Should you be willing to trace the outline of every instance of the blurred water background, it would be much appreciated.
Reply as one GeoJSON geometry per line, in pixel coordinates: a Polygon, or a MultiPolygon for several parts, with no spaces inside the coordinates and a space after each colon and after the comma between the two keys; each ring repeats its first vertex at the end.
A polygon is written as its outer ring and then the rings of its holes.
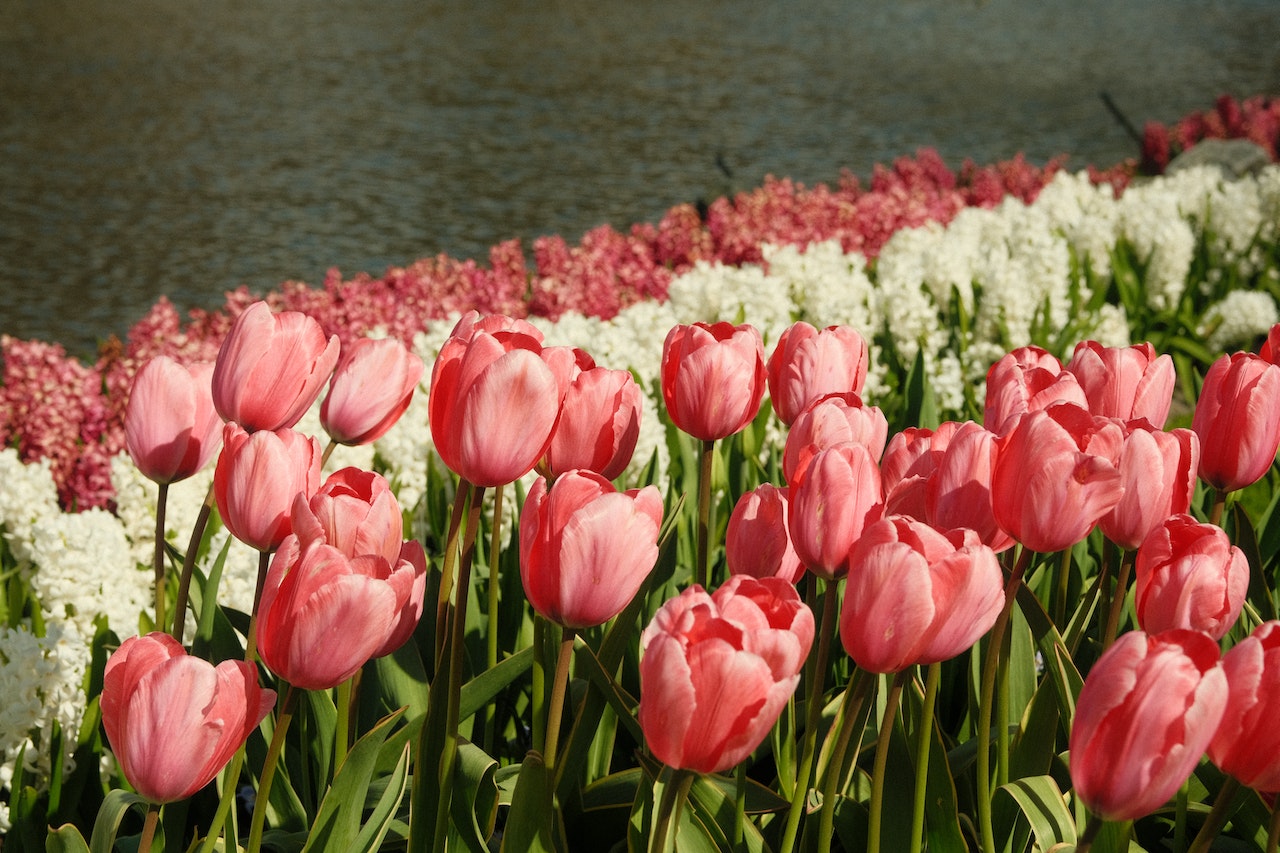
{"type": "Polygon", "coordinates": [[[107,334],[122,335],[162,293],[182,308],[219,306],[224,291],[243,284],[263,292],[290,278],[319,284],[330,266],[350,277],[440,253],[481,260],[498,241],[558,232],[573,244],[591,227],[655,221],[672,205],[757,187],[766,174],[834,184],[843,168],[865,177],[874,165],[933,146],[954,169],[966,158],[987,164],[1023,152],[1036,164],[1069,153],[1068,167],[1114,163],[1138,148],[1099,98],[1104,90],[1137,125],[1210,108],[1217,95],[1280,94],[1280,4],[1273,0],[853,0],[481,0],[269,0],[4,0],[0,7],[0,333],[55,341],[88,358],[107,334]]]}

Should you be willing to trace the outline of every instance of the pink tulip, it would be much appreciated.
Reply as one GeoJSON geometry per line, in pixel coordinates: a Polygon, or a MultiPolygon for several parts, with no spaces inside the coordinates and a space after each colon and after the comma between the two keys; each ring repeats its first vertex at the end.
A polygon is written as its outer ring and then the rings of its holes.
{"type": "Polygon", "coordinates": [[[1272,364],[1277,364],[1280,360],[1280,324],[1275,324],[1269,331],[1267,338],[1262,344],[1259,350],[1259,356],[1265,361],[1272,364]]]}
{"type": "Polygon", "coordinates": [[[630,461],[639,437],[642,392],[629,371],[608,369],[592,365],[575,375],[565,394],[558,421],[546,454],[547,469],[552,477],[573,469],[595,470],[611,481],[621,475],[630,461]]]}
{"type": "Polygon", "coordinates": [[[210,783],[274,706],[276,693],[260,687],[254,666],[242,661],[224,661],[216,666],[203,659],[188,655],[180,643],[165,633],[159,632],[127,639],[107,660],[100,699],[102,719],[109,743],[124,776],[143,798],[162,804],[186,799],[210,783]]]}
{"type": "Polygon", "coordinates": [[[795,417],[784,446],[783,469],[785,479],[791,483],[795,480],[811,455],[821,449],[848,442],[858,443],[866,446],[873,460],[879,460],[885,451],[888,427],[886,417],[878,407],[866,406],[855,392],[827,395],[817,399],[795,417]]]}
{"type": "Polygon", "coordinates": [[[993,626],[1004,604],[1003,578],[994,552],[970,530],[954,530],[944,534],[921,522],[901,516],[890,516],[871,524],[852,548],[840,624],[840,636],[847,653],[861,669],[879,673],[897,672],[914,664],[927,664],[949,659],[968,649],[993,626]]]}
{"type": "Polygon", "coordinates": [[[1083,341],[1076,345],[1072,358],[1066,369],[1076,377],[1088,402],[1088,408],[1093,414],[1127,421],[1144,418],[1157,428],[1163,428],[1169,412],[1176,378],[1172,358],[1166,354],[1157,356],[1153,344],[1143,343],[1125,347],[1106,347],[1095,341],[1083,341]]]}
{"type": "Polygon", "coordinates": [[[639,722],[652,753],[667,766],[712,774],[739,765],[761,742],[794,692],[814,638],[814,618],[792,585],[779,578],[758,579],[736,574],[710,596],[696,583],[665,603],[641,635],[639,722]]]}
{"type": "Polygon", "coordinates": [[[806,568],[829,581],[848,572],[848,556],[851,548],[867,526],[879,518],[883,510],[880,473],[866,448],[862,445],[849,443],[822,450],[814,454],[796,482],[789,486],[790,508],[788,522],[793,547],[806,568]]]}
{"type": "Polygon", "coordinates": [[[1228,686],[1228,694],[1225,713],[1208,747],[1208,754],[1216,765],[1246,786],[1261,792],[1280,792],[1280,727],[1275,724],[1275,709],[1280,706],[1280,622],[1268,621],[1261,625],[1227,652],[1222,663],[1228,686]]]}
{"type": "Polygon", "coordinates": [[[1083,408],[1088,408],[1087,399],[1075,376],[1064,369],[1056,357],[1037,347],[1030,346],[1016,349],[995,362],[988,371],[983,423],[987,429],[999,436],[1005,435],[1012,427],[1019,415],[1032,411],[1037,411],[1062,402],[1071,402],[1083,408]]]}
{"type": "Polygon", "coordinates": [[[336,335],[326,339],[319,323],[300,312],[273,313],[265,302],[255,302],[237,317],[220,348],[212,378],[214,407],[225,420],[239,423],[246,431],[275,430],[294,426],[316,400],[333,372],[339,356],[339,343],[336,335]]]}
{"type": "Polygon", "coordinates": [[[728,522],[725,540],[725,556],[730,574],[744,574],[759,578],[776,576],[795,584],[803,576],[804,568],[791,543],[788,527],[789,489],[766,483],[742,495],[734,507],[728,522]]]}
{"type": "Polygon", "coordinates": [[[1201,441],[1200,476],[1211,485],[1223,491],[1232,491],[1252,484],[1263,476],[1273,463],[1280,443],[1280,367],[1247,352],[1221,356],[1208,370],[1194,411],[1192,427],[1201,441]]]}
{"type": "Polygon", "coordinates": [[[320,414],[322,427],[335,442],[346,445],[362,445],[374,442],[385,434],[407,410],[424,369],[423,361],[396,339],[378,339],[363,339],[343,348],[327,394],[322,403],[320,414]]]}
{"type": "Polygon", "coordinates": [[[1199,455],[1199,440],[1192,430],[1178,429],[1167,432],[1154,428],[1143,419],[1124,424],[1125,436],[1117,463],[1125,493],[1119,503],[1098,522],[1104,535],[1126,550],[1138,547],[1151,531],[1167,517],[1188,511],[1196,485],[1199,455]]]}
{"type": "Polygon", "coordinates": [[[215,467],[214,489],[217,506],[223,522],[233,536],[260,551],[273,551],[291,531],[291,511],[295,496],[302,492],[308,498],[319,488],[321,471],[321,451],[318,441],[289,429],[248,433],[235,422],[224,426],[224,445],[215,467]]]}
{"type": "Polygon", "coordinates": [[[304,543],[316,539],[323,540],[349,557],[371,554],[379,555],[391,563],[397,562],[403,543],[403,523],[401,509],[387,481],[380,474],[349,467],[332,473],[311,497],[301,492],[296,495],[291,510],[291,529],[304,543]]]}
{"type": "Polygon", "coordinates": [[[463,317],[443,346],[433,368],[429,401],[429,423],[436,450],[449,468],[476,486],[493,487],[515,481],[530,471],[548,448],[573,365],[573,354],[565,348],[542,348],[541,335],[530,324],[505,318],[481,318],[474,312],[463,317]]]}
{"type": "Polygon", "coordinates": [[[1122,428],[1116,422],[1095,417],[1077,405],[1061,404],[1022,415],[1010,433],[999,440],[991,488],[992,507],[999,526],[1028,548],[1042,552],[1060,551],[1084,539],[1097,521],[1120,501],[1124,489],[1116,463],[1123,437],[1122,428]]]}
{"type": "Polygon", "coordinates": [[[1076,793],[1089,809],[1106,820],[1131,820],[1150,814],[1166,802],[1194,770],[1222,719],[1228,695],[1227,679],[1220,664],[1217,644],[1203,633],[1175,630],[1153,635],[1135,631],[1124,634],[1094,663],[1079,695],[1070,735],[1070,772],[1076,793]]]}
{"type": "Polygon", "coordinates": [[[1199,522],[1189,515],[1175,515],[1156,526],[1141,544],[1137,552],[1135,566],[1136,585],[1134,603],[1139,623],[1148,634],[1178,628],[1200,631],[1220,640],[1235,623],[1243,607],[1249,584],[1249,565],[1242,551],[1231,544],[1227,534],[1218,526],[1199,522]]]}
{"type": "Polygon", "coordinates": [[[657,541],[663,509],[660,491],[654,486],[619,493],[606,478],[593,472],[576,470],[564,473],[549,487],[544,477],[536,480],[524,504],[519,523],[521,580],[530,603],[542,616],[565,627],[582,628],[603,624],[626,608],[654,566],[658,555],[657,541]]]}
{"type": "Polygon", "coordinates": [[[888,442],[881,464],[882,481],[885,498],[885,513],[908,515],[919,520],[927,520],[926,495],[927,482],[935,470],[959,424],[954,422],[943,422],[936,431],[925,428],[909,427],[894,435],[888,442]]]}
{"type": "Polygon", "coordinates": [[[1014,539],[999,526],[995,518],[991,496],[991,487],[996,455],[996,436],[977,423],[967,422],[955,426],[933,472],[928,476],[925,487],[926,521],[940,530],[967,528],[973,530],[981,541],[999,553],[1014,545],[1014,539]]]}
{"type": "Polygon", "coordinates": [[[869,358],[868,346],[861,334],[849,326],[830,326],[820,331],[806,322],[798,321],[786,329],[779,338],[767,366],[767,381],[774,412],[788,427],[815,400],[833,393],[861,393],[867,375],[869,358]]]}
{"type": "Polygon", "coordinates": [[[158,356],[145,363],[135,376],[124,416],[126,447],[135,464],[146,477],[159,484],[167,484],[186,479],[204,467],[221,444],[222,421],[213,407],[211,384],[213,365],[208,363],[184,366],[166,356],[158,356]]]}
{"type": "Polygon", "coordinates": [[[682,431],[705,442],[720,439],[743,430],[757,415],[766,385],[766,370],[760,333],[752,326],[721,322],[710,325],[703,323],[673,326],[665,338],[661,366],[661,386],[664,402],[672,422],[682,431]]]}

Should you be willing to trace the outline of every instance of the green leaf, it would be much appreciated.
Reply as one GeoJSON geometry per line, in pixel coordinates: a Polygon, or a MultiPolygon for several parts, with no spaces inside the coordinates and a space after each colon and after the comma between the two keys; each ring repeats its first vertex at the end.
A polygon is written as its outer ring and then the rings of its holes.
{"type": "Polygon", "coordinates": [[[66,824],[50,832],[46,840],[45,847],[46,853],[90,853],[90,849],[79,830],[70,824],[66,824]]]}
{"type": "Polygon", "coordinates": [[[382,793],[356,839],[353,849],[362,853],[376,853],[381,847],[383,840],[394,822],[398,807],[407,789],[411,751],[407,742],[402,749],[394,771],[387,780],[382,793]]]}
{"type": "Polygon", "coordinates": [[[116,788],[107,794],[97,815],[90,841],[91,853],[113,853],[120,825],[125,815],[133,805],[148,806],[147,801],[139,795],[116,788]]]}
{"type": "Polygon", "coordinates": [[[451,800],[451,820],[449,849],[456,849],[461,845],[476,853],[488,853],[487,843],[494,830],[498,813],[499,793],[495,779],[498,763],[478,746],[465,741],[459,743],[454,780],[454,791],[451,800]]]}
{"type": "Polygon", "coordinates": [[[493,668],[481,673],[463,685],[459,702],[459,720],[464,720],[473,715],[490,702],[504,689],[529,670],[533,662],[533,648],[527,647],[500,662],[493,668]]]}
{"type": "Polygon", "coordinates": [[[362,810],[381,747],[402,712],[396,712],[379,723],[376,727],[359,739],[348,754],[332,785],[326,793],[311,828],[304,851],[321,850],[348,850],[361,832],[362,810]]]}
{"type": "Polygon", "coordinates": [[[555,810],[553,804],[551,778],[540,754],[531,751],[527,753],[521,767],[503,838],[501,850],[523,853],[552,853],[557,849],[554,840],[554,824],[555,810]]]}
{"type": "Polygon", "coordinates": [[[1234,531],[1233,542],[1246,556],[1250,572],[1247,598],[1258,610],[1264,620],[1273,620],[1278,617],[1273,596],[1263,572],[1263,564],[1259,549],[1257,536],[1246,512],[1240,502],[1236,502],[1232,508],[1231,520],[1234,531]]]}
{"type": "Polygon", "coordinates": [[[1076,835],[1074,819],[1057,784],[1051,776],[1045,775],[1018,779],[998,788],[1012,797],[1030,824],[1038,845],[1043,851],[1060,842],[1076,842],[1076,835]]]}

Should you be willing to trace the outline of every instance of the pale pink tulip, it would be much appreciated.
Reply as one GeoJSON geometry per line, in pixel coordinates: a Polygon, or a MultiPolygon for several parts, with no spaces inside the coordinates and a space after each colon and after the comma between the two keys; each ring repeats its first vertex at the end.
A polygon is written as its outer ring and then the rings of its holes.
{"type": "Polygon", "coordinates": [[[1154,428],[1145,419],[1124,424],[1125,435],[1118,461],[1124,493],[1119,503],[1099,520],[1099,526],[1105,536],[1125,549],[1137,548],[1151,531],[1169,516],[1187,512],[1196,487],[1199,456],[1199,441],[1195,433],[1187,429],[1164,431],[1154,428]]]}
{"type": "Polygon", "coordinates": [[[384,435],[399,419],[407,409],[424,370],[422,360],[396,339],[363,339],[343,348],[327,394],[322,403],[320,414],[322,427],[335,442],[346,445],[361,445],[373,442],[384,435]]]}
{"type": "Polygon", "coordinates": [[[1275,709],[1280,706],[1280,622],[1268,620],[1227,652],[1222,662],[1228,686],[1228,695],[1225,712],[1208,747],[1208,754],[1216,765],[1246,786],[1261,792],[1280,792],[1280,729],[1275,720],[1275,709]]]}
{"type": "Polygon", "coordinates": [[[987,374],[983,425],[998,436],[1004,436],[1013,426],[1020,414],[1043,409],[1061,402],[1070,402],[1087,409],[1087,399],[1075,376],[1063,368],[1059,360],[1041,348],[1026,346],[1012,351],[994,363],[987,374]]]}
{"type": "Polygon", "coordinates": [[[217,507],[224,524],[234,537],[260,551],[273,551],[291,531],[291,512],[295,497],[302,493],[308,499],[320,485],[321,467],[321,451],[318,441],[289,429],[248,433],[235,422],[224,426],[224,443],[215,468],[214,489],[217,507]]]}
{"type": "Polygon", "coordinates": [[[869,352],[867,342],[854,328],[846,326],[830,326],[820,330],[803,321],[798,321],[785,330],[779,338],[767,366],[768,387],[774,412],[786,425],[792,425],[797,417],[814,401],[829,394],[861,393],[868,372],[869,352]]]}
{"type": "Polygon", "coordinates": [[[564,397],[559,418],[546,454],[547,469],[552,477],[573,469],[594,470],[610,480],[617,478],[630,462],[639,437],[642,393],[629,371],[592,366],[576,373],[564,397]]]}
{"type": "Polygon", "coordinates": [[[746,574],[757,578],[779,577],[796,584],[804,573],[804,567],[791,543],[787,520],[789,513],[789,489],[766,483],[742,495],[732,511],[728,522],[724,546],[727,565],[731,574],[746,574]]]}
{"type": "Polygon", "coordinates": [[[849,443],[822,450],[814,454],[796,482],[789,486],[789,507],[788,524],[793,547],[807,569],[828,580],[843,576],[848,570],[849,551],[867,526],[879,518],[883,511],[880,473],[864,445],[849,443]]]}
{"type": "Polygon", "coordinates": [[[217,451],[222,441],[222,420],[213,407],[211,384],[213,364],[206,363],[184,366],[166,356],[156,356],[141,367],[135,376],[124,416],[126,447],[135,464],[146,477],[159,484],[168,484],[185,479],[200,470],[217,451]]]}
{"type": "Polygon", "coordinates": [[[703,441],[722,439],[743,430],[757,415],[766,386],[766,369],[760,332],[751,325],[713,324],[698,323],[673,327],[665,338],[661,366],[661,390],[669,416],[678,429],[703,441]]]}
{"type": "Polygon", "coordinates": [[[1222,355],[1207,371],[1194,412],[1192,426],[1200,440],[1201,451],[1199,475],[1209,484],[1223,491],[1232,491],[1250,485],[1260,479],[1273,464],[1280,441],[1280,367],[1251,354],[1222,355]]]}
{"type": "Polygon", "coordinates": [[[1200,522],[1186,514],[1173,516],[1156,526],[1141,544],[1136,554],[1134,604],[1139,624],[1148,634],[1178,628],[1204,632],[1220,640],[1236,623],[1247,595],[1250,571],[1248,562],[1243,552],[1231,543],[1226,533],[1218,526],[1200,522]]]}
{"type": "Polygon", "coordinates": [[[783,467],[784,478],[789,482],[794,482],[812,454],[825,448],[848,442],[858,443],[866,446],[873,460],[879,460],[884,453],[887,439],[888,424],[883,412],[877,407],[864,405],[860,397],[853,392],[826,395],[817,399],[795,417],[784,446],[783,467]]]}
{"type": "Polygon", "coordinates": [[[1164,427],[1171,405],[1176,376],[1171,355],[1158,355],[1151,343],[1143,343],[1125,347],[1107,347],[1095,341],[1082,341],[1076,345],[1073,355],[1066,369],[1076,377],[1085,395],[1089,410],[1095,415],[1128,421],[1143,418],[1160,430],[1164,427]]]}

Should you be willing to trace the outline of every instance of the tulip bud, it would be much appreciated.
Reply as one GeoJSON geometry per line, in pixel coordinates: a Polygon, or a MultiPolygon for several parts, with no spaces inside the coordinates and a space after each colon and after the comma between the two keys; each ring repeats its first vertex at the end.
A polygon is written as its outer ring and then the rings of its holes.
{"type": "Polygon", "coordinates": [[[682,431],[704,441],[713,441],[739,432],[753,420],[758,412],[766,385],[766,371],[760,334],[753,326],[723,322],[710,325],[703,323],[673,326],[665,339],[661,364],[661,385],[664,402],[672,422],[682,431]]]}
{"type": "Polygon", "coordinates": [[[1194,412],[1192,428],[1201,440],[1200,476],[1211,485],[1223,491],[1232,491],[1252,484],[1262,477],[1274,461],[1280,442],[1280,367],[1248,353],[1221,356],[1207,371],[1194,412]]]}
{"type": "Polygon", "coordinates": [[[1174,515],[1155,527],[1138,548],[1135,565],[1135,608],[1139,624],[1148,634],[1178,628],[1204,632],[1220,640],[1235,623],[1243,607],[1249,584],[1249,564],[1242,551],[1230,543],[1228,536],[1220,527],[1197,521],[1189,515],[1174,515]]]}
{"type": "Polygon", "coordinates": [[[790,426],[813,401],[830,394],[861,393],[868,372],[869,350],[866,341],[855,329],[845,326],[830,326],[820,331],[806,322],[798,321],[786,329],[779,338],[767,366],[768,387],[774,412],[782,422],[790,426]]]}
{"type": "Polygon", "coordinates": [[[168,484],[185,479],[200,470],[216,452],[221,442],[222,421],[213,407],[211,384],[213,364],[199,364],[186,367],[166,356],[158,356],[145,363],[135,376],[124,417],[126,446],[131,457],[144,476],[159,484],[168,484]]]}
{"type": "Polygon", "coordinates": [[[343,349],[328,392],[322,403],[320,414],[322,427],[336,443],[348,445],[361,445],[373,442],[384,435],[407,410],[424,369],[423,361],[396,339],[362,339],[343,349]]]}

